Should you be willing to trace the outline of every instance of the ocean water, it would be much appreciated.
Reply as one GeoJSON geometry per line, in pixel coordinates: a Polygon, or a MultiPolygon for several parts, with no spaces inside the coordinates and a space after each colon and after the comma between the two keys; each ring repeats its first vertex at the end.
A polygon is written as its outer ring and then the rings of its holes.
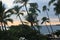
{"type": "MultiPolygon", "coordinates": [[[[47,30],[46,26],[41,26],[42,28],[40,30],[41,33],[44,34],[49,34],[48,30],[47,30]]],[[[58,30],[60,30],[60,26],[52,26],[54,32],[58,30]]],[[[51,33],[51,31],[50,26],[48,26],[48,27],[51,33]]]]}

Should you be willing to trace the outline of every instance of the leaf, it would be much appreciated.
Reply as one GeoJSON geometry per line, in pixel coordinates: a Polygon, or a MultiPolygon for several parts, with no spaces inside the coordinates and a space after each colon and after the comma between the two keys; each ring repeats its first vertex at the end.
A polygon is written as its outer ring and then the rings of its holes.
{"type": "Polygon", "coordinates": [[[18,0],[16,0],[12,3],[20,3],[22,1],[18,0]]]}
{"type": "Polygon", "coordinates": [[[49,6],[54,2],[57,0],[51,0],[48,4],[49,6]]]}
{"type": "Polygon", "coordinates": [[[6,18],[11,16],[13,14],[7,14],[9,15],[4,15],[3,19],[4,18],[6,18]]]}
{"type": "Polygon", "coordinates": [[[8,21],[12,23],[13,23],[13,20],[11,19],[6,19],[6,21],[8,21]]]}
{"type": "Polygon", "coordinates": [[[38,9],[37,10],[38,12],[42,12],[38,9]]]}
{"type": "Polygon", "coordinates": [[[7,25],[7,21],[2,21],[3,23],[7,25]]]}
{"type": "Polygon", "coordinates": [[[42,23],[40,24],[43,24],[45,22],[49,22],[49,18],[45,17],[42,18],[42,23]]]}
{"type": "Polygon", "coordinates": [[[35,13],[37,11],[33,8],[29,8],[29,10],[31,13],[35,13]]]}
{"type": "Polygon", "coordinates": [[[43,24],[45,22],[43,21],[40,23],[43,24]]]}
{"type": "Polygon", "coordinates": [[[49,21],[45,21],[49,23],[51,21],[47,20],[49,21]]]}
{"type": "Polygon", "coordinates": [[[30,5],[30,7],[34,8],[38,8],[38,4],[36,3],[29,3],[30,5]]]}
{"type": "Polygon", "coordinates": [[[24,13],[19,13],[22,15],[24,15],[24,13]]]}
{"type": "Polygon", "coordinates": [[[13,14],[14,13],[13,8],[12,9],[8,9],[5,13],[11,12],[9,13],[13,14]]]}
{"type": "Polygon", "coordinates": [[[45,11],[47,8],[45,4],[43,7],[43,11],[45,11]]]}

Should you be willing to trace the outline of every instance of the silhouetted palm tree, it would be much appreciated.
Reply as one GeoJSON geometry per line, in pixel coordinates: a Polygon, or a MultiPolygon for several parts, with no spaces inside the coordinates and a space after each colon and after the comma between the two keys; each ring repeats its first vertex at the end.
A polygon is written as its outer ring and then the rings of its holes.
{"type": "Polygon", "coordinates": [[[29,3],[30,5],[30,7],[28,11],[29,15],[27,15],[26,20],[31,23],[32,28],[34,25],[32,24],[36,23],[36,25],[38,25],[38,21],[37,18],[38,14],[37,11],[40,12],[40,10],[38,8],[38,4],[36,3],[29,3]]]}
{"type": "MultiPolygon", "coordinates": [[[[2,28],[3,31],[5,27],[5,31],[6,30],[6,26],[8,21],[11,22],[13,22],[13,20],[9,18],[11,15],[10,13],[9,15],[7,10],[6,12],[6,8],[4,6],[4,4],[1,8],[2,11],[0,13],[0,20],[2,28]]],[[[1,3],[2,3],[2,2],[1,1],[1,3]]]]}
{"type": "Polygon", "coordinates": [[[38,4],[36,3],[29,3],[30,5],[29,11],[31,15],[32,14],[36,21],[35,21],[38,26],[38,22],[37,18],[38,14],[37,11],[40,12],[40,10],[38,8],[38,4]]]}
{"type": "Polygon", "coordinates": [[[54,7],[55,5],[54,10],[55,11],[56,11],[55,15],[57,15],[60,23],[60,16],[59,18],[60,14],[60,0],[52,0],[49,2],[49,6],[53,3],[54,3],[54,7]],[[57,3],[55,3],[53,2],[57,1],[57,3]]]}
{"type": "MultiPolygon", "coordinates": [[[[47,16],[49,19],[50,22],[49,14],[48,13],[49,9],[44,5],[43,7],[43,11],[46,11],[47,16]]],[[[53,29],[51,25],[51,22],[48,23],[50,23],[50,27],[53,34],[53,29]]]]}
{"type": "Polygon", "coordinates": [[[27,2],[30,0],[16,0],[13,2],[18,3],[23,3],[22,7],[25,6],[26,11],[29,16],[29,14],[27,8],[27,2]]]}
{"type": "Polygon", "coordinates": [[[50,31],[48,27],[46,22],[50,23],[49,22],[49,18],[45,17],[43,17],[42,20],[41,24],[45,23],[47,29],[50,35],[50,31]]]}
{"type": "Polygon", "coordinates": [[[17,6],[14,6],[14,9],[13,7],[11,12],[14,12],[11,14],[16,14],[17,18],[18,16],[23,26],[23,22],[21,18],[20,14],[23,15],[22,11],[21,13],[20,11],[21,7],[17,6]]]}
{"type": "Polygon", "coordinates": [[[54,7],[55,5],[54,10],[55,11],[57,12],[55,14],[58,16],[59,20],[60,23],[60,16],[59,18],[60,14],[60,0],[58,0],[57,3],[54,3],[54,7]]]}

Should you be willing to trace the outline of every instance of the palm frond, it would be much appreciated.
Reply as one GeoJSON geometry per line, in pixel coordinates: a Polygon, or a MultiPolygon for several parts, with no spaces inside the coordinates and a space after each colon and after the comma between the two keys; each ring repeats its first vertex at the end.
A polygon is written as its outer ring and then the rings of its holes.
{"type": "Polygon", "coordinates": [[[7,25],[7,21],[4,20],[1,22],[7,25]]]}
{"type": "Polygon", "coordinates": [[[20,3],[22,1],[20,0],[15,0],[14,3],[20,3]]]}
{"type": "Polygon", "coordinates": [[[40,23],[43,24],[45,22],[43,21],[40,23]]]}
{"type": "Polygon", "coordinates": [[[9,13],[13,14],[14,13],[13,8],[12,9],[8,9],[5,13],[9,13]]]}
{"type": "Polygon", "coordinates": [[[11,19],[6,19],[6,21],[8,21],[12,23],[13,23],[13,20],[11,19]]]}
{"type": "Polygon", "coordinates": [[[37,10],[38,12],[42,12],[38,9],[37,10]]]}
{"type": "Polygon", "coordinates": [[[29,1],[27,0],[15,0],[14,3],[27,3],[29,1]]]}
{"type": "Polygon", "coordinates": [[[46,5],[44,5],[42,10],[45,11],[47,9],[46,5]]]}
{"type": "Polygon", "coordinates": [[[49,6],[54,2],[57,0],[51,0],[48,4],[49,6]]]}
{"type": "Polygon", "coordinates": [[[29,10],[31,13],[35,13],[37,11],[33,8],[29,8],[29,10]]]}
{"type": "Polygon", "coordinates": [[[37,8],[38,8],[38,4],[36,3],[29,3],[30,5],[30,7],[37,8]]]}
{"type": "Polygon", "coordinates": [[[4,15],[3,19],[10,17],[12,14],[7,14],[9,15],[4,15]]]}
{"type": "Polygon", "coordinates": [[[49,18],[45,17],[43,17],[42,20],[41,24],[45,23],[43,22],[48,22],[49,24],[49,18]]]}
{"type": "Polygon", "coordinates": [[[23,17],[24,13],[23,13],[18,13],[21,14],[23,17]]]}

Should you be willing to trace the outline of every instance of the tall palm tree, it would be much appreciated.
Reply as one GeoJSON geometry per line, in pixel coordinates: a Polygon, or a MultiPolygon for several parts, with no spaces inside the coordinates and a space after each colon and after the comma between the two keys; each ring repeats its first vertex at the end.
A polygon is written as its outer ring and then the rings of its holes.
{"type": "Polygon", "coordinates": [[[42,20],[41,24],[45,23],[47,29],[50,35],[50,31],[46,23],[47,21],[49,24],[49,18],[45,17],[43,17],[42,20]]]}
{"type": "Polygon", "coordinates": [[[38,15],[37,10],[40,14],[40,10],[38,8],[38,4],[36,3],[29,3],[30,5],[29,11],[31,15],[35,18],[36,21],[35,21],[38,26],[38,22],[37,17],[38,15]]]}
{"type": "MultiPolygon", "coordinates": [[[[20,1],[15,0],[16,3],[21,2],[19,3],[23,3],[23,6],[25,6],[26,11],[29,17],[28,16],[28,20],[30,18],[31,21],[31,19],[32,17],[32,21],[33,21],[34,20],[32,16],[33,16],[33,15],[36,11],[37,9],[40,13],[40,9],[39,11],[37,3],[29,3],[29,4],[31,8],[30,7],[28,12],[27,7],[27,2],[30,0],[18,0],[20,1]],[[30,15],[29,12],[32,12],[30,15]],[[31,10],[35,10],[35,12],[33,11],[31,10]]],[[[33,23],[34,22],[29,21],[31,24],[32,27],[33,25],[33,23]]],[[[36,15],[37,15],[37,14],[36,13],[36,15]]]]}
{"type": "Polygon", "coordinates": [[[37,3],[29,3],[30,5],[30,7],[28,11],[29,15],[28,14],[26,20],[31,23],[31,25],[34,29],[33,25],[34,26],[33,24],[36,23],[36,25],[38,25],[38,21],[37,18],[38,14],[37,11],[40,12],[40,9],[39,11],[37,3]]]}
{"type": "MultiPolygon", "coordinates": [[[[8,11],[4,11],[7,9],[4,7],[4,4],[1,8],[2,11],[0,13],[0,21],[2,28],[3,31],[5,27],[5,31],[6,30],[6,26],[8,21],[11,22],[13,22],[13,20],[9,18],[11,15],[12,14],[8,14],[8,11]]],[[[2,2],[1,3],[2,5],[2,2]]]]}
{"type": "MultiPolygon", "coordinates": [[[[49,14],[48,13],[49,9],[44,5],[43,7],[43,11],[46,11],[47,16],[49,19],[50,22],[49,14]]],[[[50,23],[50,27],[53,34],[53,29],[51,25],[51,21],[50,23]]]]}

